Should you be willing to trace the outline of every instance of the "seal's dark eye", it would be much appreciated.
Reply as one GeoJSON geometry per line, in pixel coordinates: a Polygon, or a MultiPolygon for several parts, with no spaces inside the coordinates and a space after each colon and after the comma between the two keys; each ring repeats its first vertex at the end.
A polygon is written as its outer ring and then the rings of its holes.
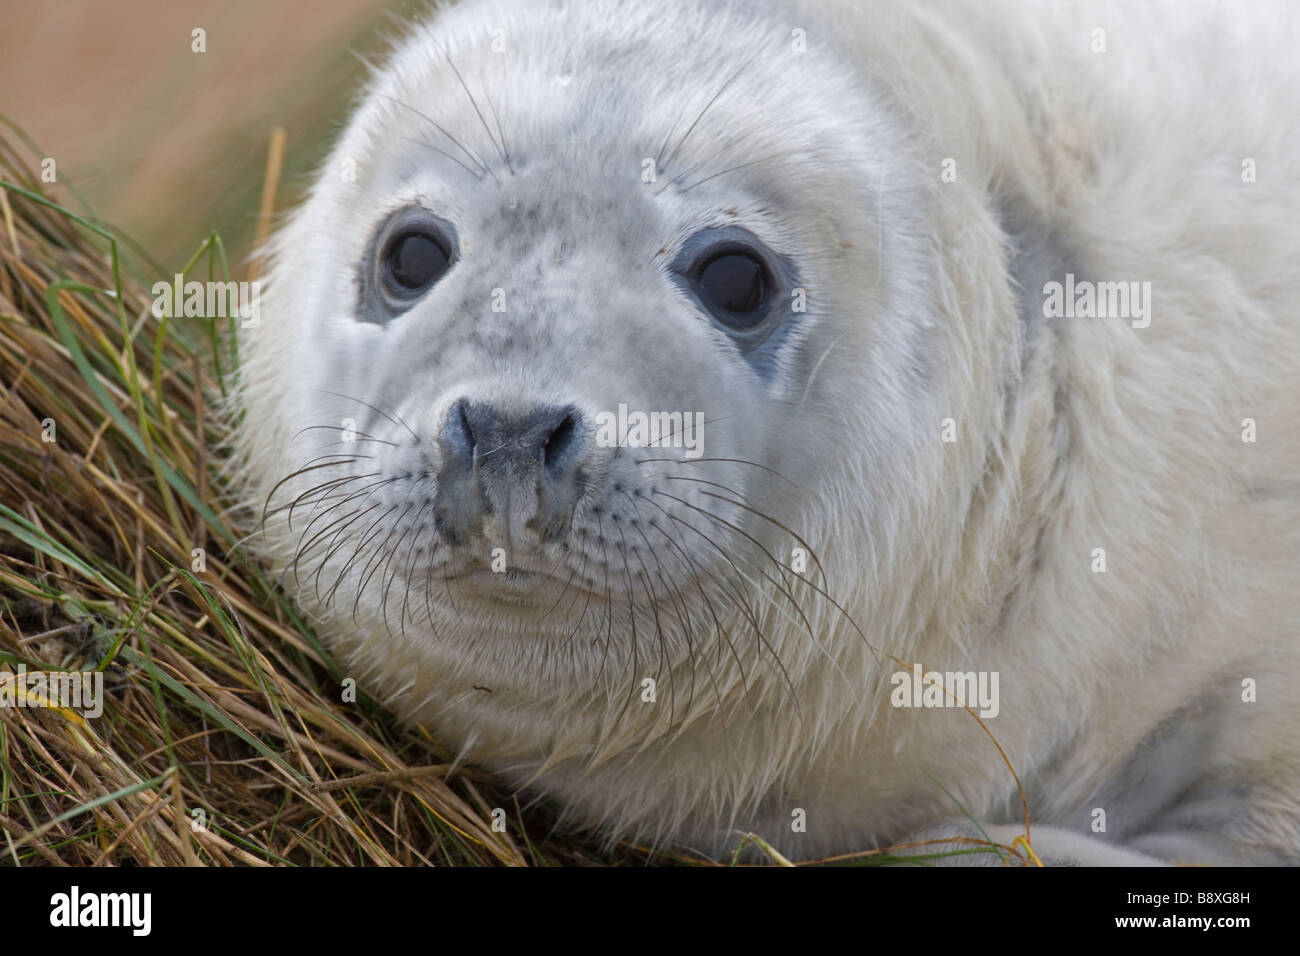
{"type": "Polygon", "coordinates": [[[429,290],[445,276],[457,262],[459,253],[456,229],[450,221],[441,218],[418,204],[398,208],[377,224],[366,246],[357,275],[358,297],[356,316],[359,321],[383,325],[413,308],[429,290]]]}
{"type": "Polygon", "coordinates": [[[391,291],[399,295],[409,295],[419,293],[437,281],[449,268],[450,256],[442,244],[433,236],[427,233],[412,232],[396,236],[387,247],[384,260],[384,277],[391,291]]]}
{"type": "Polygon", "coordinates": [[[703,300],[717,320],[734,329],[748,329],[760,323],[768,313],[766,307],[770,283],[765,266],[760,259],[745,250],[724,251],[704,261],[695,276],[695,284],[703,300]]]}
{"type": "Polygon", "coordinates": [[[796,301],[794,291],[798,285],[796,271],[790,258],[775,252],[749,230],[733,225],[704,228],[686,237],[668,267],[666,277],[685,293],[697,315],[702,312],[710,327],[726,334],[737,349],[765,375],[769,372],[769,357],[783,336],[775,334],[786,326],[794,307],[782,304],[796,301]]]}

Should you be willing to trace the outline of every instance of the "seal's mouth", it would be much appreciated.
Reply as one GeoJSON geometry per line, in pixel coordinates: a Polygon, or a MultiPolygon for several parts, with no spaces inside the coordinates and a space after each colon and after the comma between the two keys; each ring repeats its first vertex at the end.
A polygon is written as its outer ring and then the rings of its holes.
{"type": "Polygon", "coordinates": [[[466,595],[493,602],[499,602],[514,607],[553,605],[566,589],[589,590],[570,576],[515,568],[499,571],[483,568],[474,568],[455,578],[453,582],[459,594],[466,595]]]}
{"type": "Polygon", "coordinates": [[[482,567],[473,567],[449,579],[455,581],[458,587],[470,589],[490,595],[503,594],[522,596],[557,585],[564,586],[571,576],[526,568],[514,567],[498,570],[482,567]]]}
{"type": "MultiPolygon", "coordinates": [[[[442,568],[432,569],[429,577],[435,594],[440,592],[454,602],[462,596],[488,603],[505,603],[518,609],[530,604],[554,609],[561,601],[566,608],[594,601],[626,602],[630,597],[643,598],[647,587],[642,574],[635,574],[629,587],[627,569],[614,561],[654,563],[643,548],[631,549],[631,542],[617,541],[621,553],[611,553],[611,541],[579,529],[563,544],[535,542],[508,550],[480,537],[463,544],[442,568]],[[491,552],[492,559],[481,556],[491,552]]],[[[686,581],[672,581],[662,575],[653,583],[661,594],[669,587],[685,587],[686,581]]]]}

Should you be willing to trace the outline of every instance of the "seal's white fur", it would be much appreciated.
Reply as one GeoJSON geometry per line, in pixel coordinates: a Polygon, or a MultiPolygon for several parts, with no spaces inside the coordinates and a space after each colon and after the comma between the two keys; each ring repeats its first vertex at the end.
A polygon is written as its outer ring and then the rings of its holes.
{"type": "MultiPolygon", "coordinates": [[[[887,653],[930,669],[999,671],[1001,712],[987,723],[1024,781],[1040,853],[1092,862],[1300,860],[1300,426],[1300,322],[1297,20],[1289,5],[936,3],[529,2],[470,0],[415,28],[376,77],[304,205],[279,234],[263,327],[244,335],[242,465],[259,497],[335,441],[300,429],[363,419],[370,436],[413,446],[366,445],[366,471],[410,469],[459,395],[707,411],[711,456],[755,459],[800,487],[732,462],[694,473],[742,492],[816,548],[826,577],[796,588],[796,613],[753,558],[741,566],[756,617],[722,616],[732,647],[671,623],[692,591],[659,602],[661,641],[628,611],[590,633],[563,604],[555,616],[428,587],[400,614],[374,581],[409,596],[412,541],[433,531],[393,516],[375,532],[400,559],[349,569],[310,553],[285,581],[363,681],[465,756],[555,796],[576,821],[619,833],[722,849],[730,828],[752,829],[802,858],[927,834],[954,835],[960,805],[1007,830],[1021,818],[1017,788],[982,728],[963,711],[891,709],[887,653]],[[759,377],[657,271],[694,229],[741,224],[795,263],[810,304],[770,378],[759,377]],[[462,259],[421,305],[385,328],[355,321],[356,271],[377,221],[413,200],[458,225],[462,259]],[[1152,321],[1042,318],[1040,279],[1069,271],[1100,281],[1151,282],[1152,321]],[[647,189],[640,163],[691,130],[647,189]],[[658,676],[659,703],[641,702],[639,681],[658,676]],[[1242,419],[1257,421],[1258,442],[1241,442],[1242,419]],[[504,317],[488,307],[496,287],[510,304],[504,317]],[[1096,807],[1107,811],[1107,833],[1091,831],[1096,807]],[[1258,702],[1242,702],[1244,679],[1257,682],[1258,702]],[[791,832],[794,810],[806,811],[808,832],[791,832]],[[1092,571],[1093,549],[1106,549],[1106,573],[1092,571]],[[1258,182],[1242,182],[1243,159],[1254,159],[1258,182]],[[792,50],[793,29],[806,31],[807,52],[792,50]],[[938,440],[950,416],[958,441],[938,440]]],[[[786,560],[796,542],[772,524],[692,487],[678,496],[742,529],[786,560]]],[[[274,511],[265,535],[271,559],[287,568],[304,538],[274,511]]],[[[332,473],[298,476],[276,494],[282,505],[332,473]]],[[[694,559],[728,571],[683,532],[678,541],[694,559]]],[[[324,504],[309,493],[296,520],[306,523],[324,504]]],[[[751,544],[712,523],[737,555],[751,544]]]]}

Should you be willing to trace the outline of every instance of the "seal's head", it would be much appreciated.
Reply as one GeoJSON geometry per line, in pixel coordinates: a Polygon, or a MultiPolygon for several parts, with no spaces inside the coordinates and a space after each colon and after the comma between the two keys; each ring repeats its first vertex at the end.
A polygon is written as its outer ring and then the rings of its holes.
{"type": "Polygon", "coordinates": [[[799,687],[850,667],[860,635],[845,620],[892,574],[883,555],[906,548],[901,529],[926,517],[912,490],[936,484],[944,463],[935,437],[944,413],[934,345],[936,298],[925,209],[934,190],[899,113],[841,59],[824,24],[810,53],[799,23],[752,3],[472,1],[414,30],[377,75],[302,207],[278,234],[262,323],[243,334],[244,465],[265,508],[265,539],[288,587],[372,690],[474,760],[547,780],[594,819],[672,828],[699,803],[716,816],[766,785],[722,770],[707,734],[740,710],[764,727],[817,726],[799,687]],[[662,776],[695,758],[712,762],[717,780],[662,776]],[[635,783],[642,767],[659,783],[635,783]]]}

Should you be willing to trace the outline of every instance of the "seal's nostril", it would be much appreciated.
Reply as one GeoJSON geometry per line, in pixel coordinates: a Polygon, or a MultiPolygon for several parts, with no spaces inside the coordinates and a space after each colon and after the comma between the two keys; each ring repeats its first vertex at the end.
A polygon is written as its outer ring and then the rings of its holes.
{"type": "Polygon", "coordinates": [[[457,403],[455,411],[455,419],[457,424],[461,430],[468,445],[472,448],[476,443],[472,425],[468,416],[468,401],[462,397],[457,403]]]}
{"type": "Polygon", "coordinates": [[[560,422],[548,437],[543,448],[544,462],[546,468],[553,470],[562,467],[568,457],[568,453],[577,443],[579,416],[576,410],[570,407],[560,422]]]}
{"type": "Polygon", "coordinates": [[[463,398],[455,402],[448,410],[438,441],[444,460],[458,463],[458,467],[467,468],[473,464],[475,447],[482,436],[476,436],[469,402],[463,398]]]}

